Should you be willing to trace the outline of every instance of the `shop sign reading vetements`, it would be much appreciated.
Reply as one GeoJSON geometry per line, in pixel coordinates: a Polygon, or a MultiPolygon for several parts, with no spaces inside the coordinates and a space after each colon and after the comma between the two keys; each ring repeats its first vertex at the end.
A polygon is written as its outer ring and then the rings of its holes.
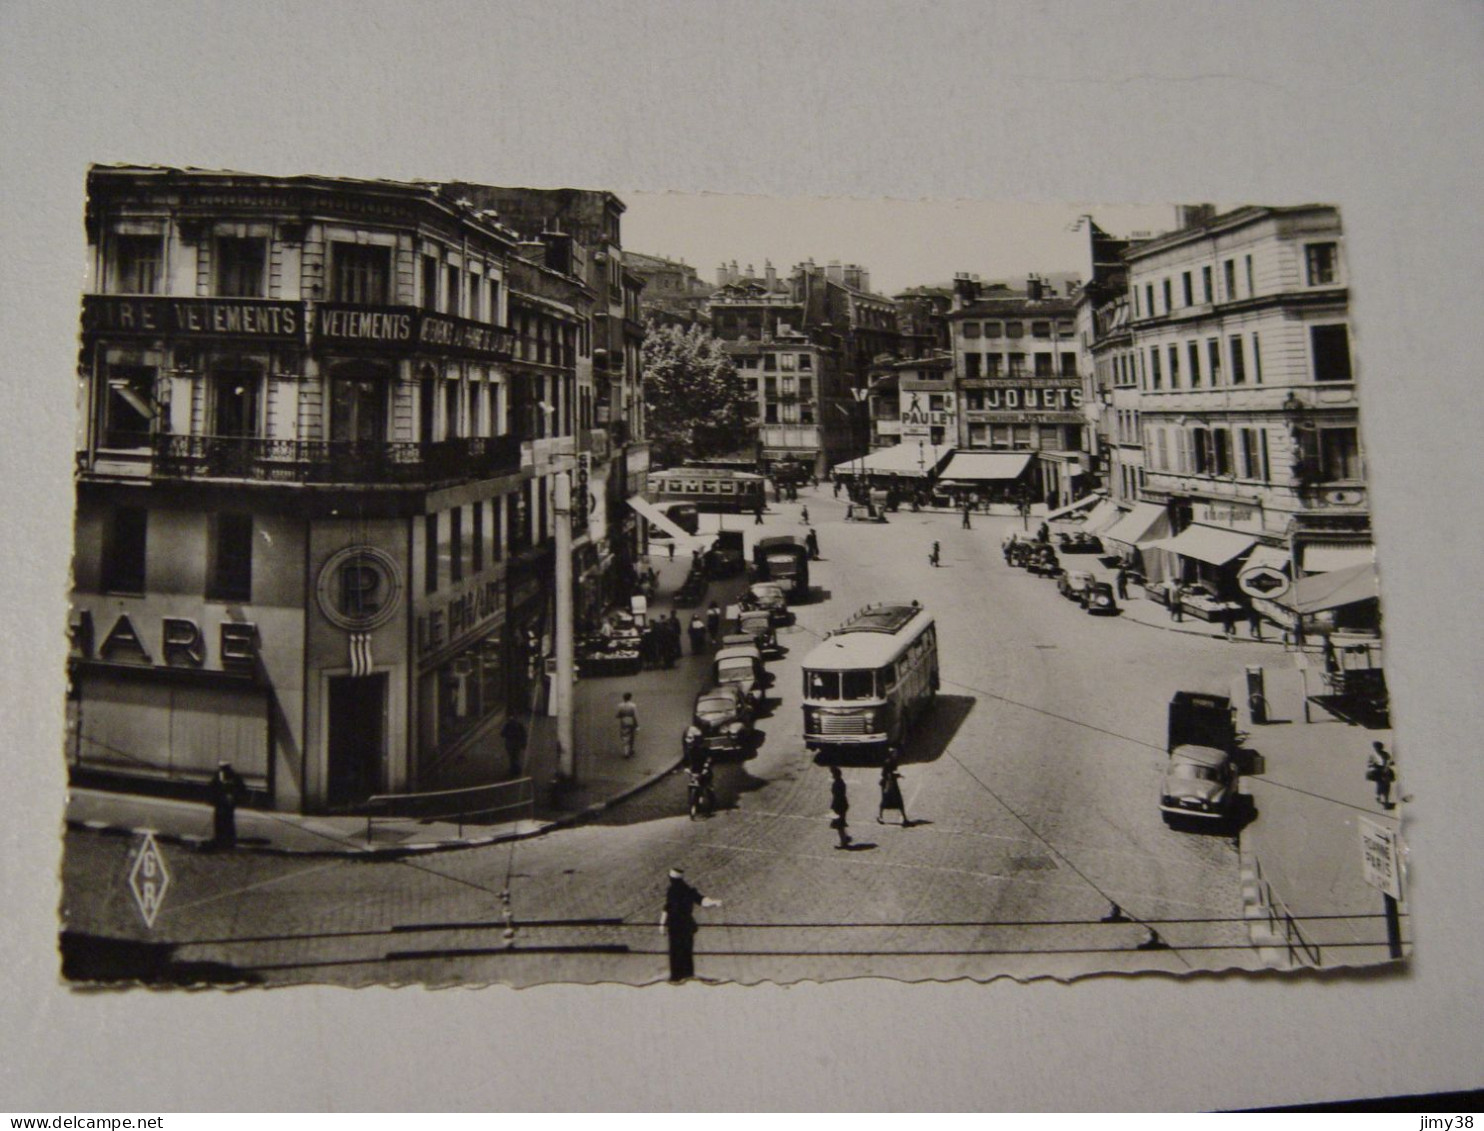
{"type": "Polygon", "coordinates": [[[402,350],[419,347],[438,352],[488,358],[503,358],[509,354],[510,338],[508,328],[431,312],[408,306],[370,306],[320,303],[316,308],[313,329],[318,343],[402,350]]]}
{"type": "Polygon", "coordinates": [[[301,339],[304,327],[304,303],[232,298],[184,298],[144,296],[84,295],[83,324],[85,332],[122,336],[180,336],[212,339],[229,338],[289,342],[301,339]]]}

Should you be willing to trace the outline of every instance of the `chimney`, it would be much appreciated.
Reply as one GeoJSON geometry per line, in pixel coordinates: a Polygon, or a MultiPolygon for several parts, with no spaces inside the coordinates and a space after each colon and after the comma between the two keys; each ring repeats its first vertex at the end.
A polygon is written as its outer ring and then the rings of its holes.
{"type": "Polygon", "coordinates": [[[1176,229],[1183,229],[1197,227],[1208,222],[1216,216],[1216,205],[1209,203],[1176,205],[1176,229]]]}
{"type": "Polygon", "coordinates": [[[746,269],[746,278],[756,278],[754,267],[750,262],[746,269]]]}
{"type": "Polygon", "coordinates": [[[776,290],[777,286],[777,272],[770,260],[765,260],[765,280],[769,290],[776,290]]]}
{"type": "Polygon", "coordinates": [[[725,287],[729,282],[728,271],[726,263],[722,262],[719,266],[717,272],[717,283],[718,287],[725,287]]]}
{"type": "Polygon", "coordinates": [[[954,310],[960,309],[977,301],[979,294],[978,279],[966,273],[956,273],[954,277],[954,310]]]}
{"type": "Polygon", "coordinates": [[[1033,274],[1027,278],[1027,298],[1031,301],[1040,301],[1043,296],[1043,284],[1041,279],[1037,276],[1033,274]]]}
{"type": "Polygon", "coordinates": [[[870,279],[869,271],[864,268],[858,268],[859,276],[859,281],[858,286],[860,290],[867,292],[871,292],[870,279]]]}
{"type": "Polygon", "coordinates": [[[844,269],[839,260],[830,260],[825,270],[826,277],[829,281],[841,284],[845,283],[844,269]]]}

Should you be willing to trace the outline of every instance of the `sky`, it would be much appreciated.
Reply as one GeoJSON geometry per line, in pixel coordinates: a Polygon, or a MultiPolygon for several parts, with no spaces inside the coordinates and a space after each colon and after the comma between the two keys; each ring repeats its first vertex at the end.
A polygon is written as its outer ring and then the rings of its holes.
{"type": "Polygon", "coordinates": [[[1069,272],[1085,280],[1090,272],[1087,226],[1077,229],[1078,217],[1089,213],[1105,231],[1116,236],[1167,231],[1174,227],[1174,205],[1052,205],[974,201],[919,201],[624,192],[623,244],[626,249],[688,262],[697,268],[703,280],[715,283],[718,265],[735,259],[744,271],[750,262],[760,275],[767,259],[784,275],[795,264],[810,258],[822,265],[834,260],[862,265],[871,273],[871,290],[888,295],[918,285],[949,282],[956,273],[967,272],[989,279],[1021,280],[1029,273],[1069,272]]]}

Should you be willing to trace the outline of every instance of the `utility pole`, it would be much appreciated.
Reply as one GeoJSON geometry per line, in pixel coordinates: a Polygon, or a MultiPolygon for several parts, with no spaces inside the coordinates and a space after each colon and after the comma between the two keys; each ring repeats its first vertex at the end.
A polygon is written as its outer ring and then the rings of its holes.
{"type": "Polygon", "coordinates": [[[571,473],[563,470],[553,477],[553,507],[555,519],[555,541],[556,669],[552,692],[557,704],[557,774],[568,785],[575,784],[577,777],[573,711],[574,661],[571,495],[571,473]]]}

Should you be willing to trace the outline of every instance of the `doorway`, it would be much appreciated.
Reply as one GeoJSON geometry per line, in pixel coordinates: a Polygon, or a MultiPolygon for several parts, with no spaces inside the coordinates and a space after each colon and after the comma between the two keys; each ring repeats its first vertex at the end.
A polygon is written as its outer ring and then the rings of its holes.
{"type": "Polygon", "coordinates": [[[328,756],[326,801],[330,808],[338,808],[363,802],[383,787],[384,775],[388,676],[385,672],[366,676],[333,676],[328,679],[328,756]]]}

